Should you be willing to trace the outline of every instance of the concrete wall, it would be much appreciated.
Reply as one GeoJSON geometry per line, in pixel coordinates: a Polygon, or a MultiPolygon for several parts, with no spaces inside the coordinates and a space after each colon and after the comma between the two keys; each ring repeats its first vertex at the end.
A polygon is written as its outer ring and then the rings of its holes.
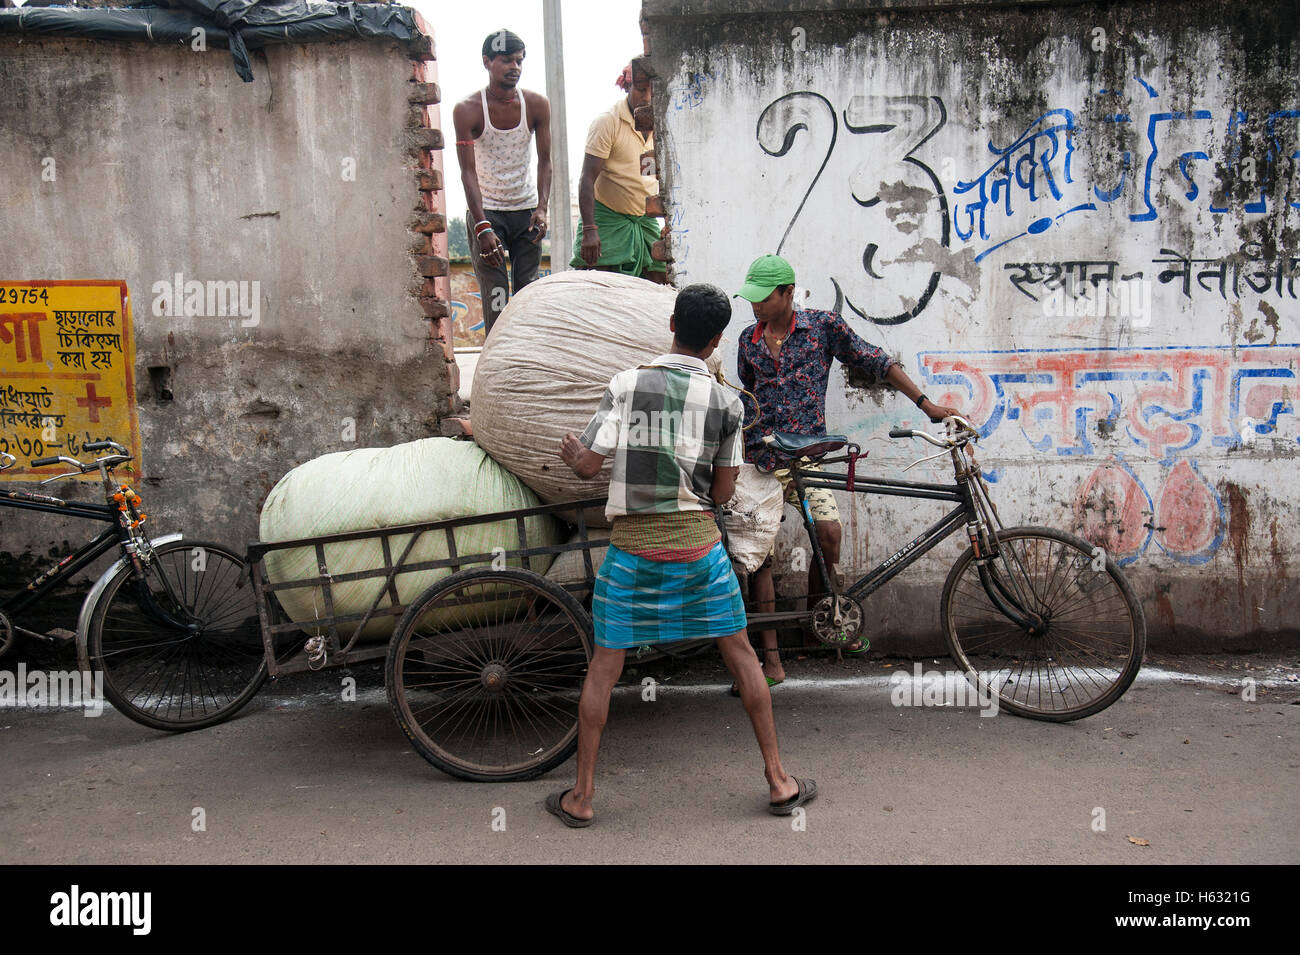
{"type": "MultiPolygon", "coordinates": [[[[145,506],[158,533],[175,529],[241,546],[255,537],[258,512],[268,490],[290,467],[329,451],[397,443],[437,433],[449,392],[443,352],[432,347],[428,318],[447,314],[425,277],[446,273],[446,261],[433,256],[428,233],[442,230],[428,198],[442,183],[428,150],[442,146],[424,105],[436,99],[433,70],[394,43],[357,41],[268,48],[253,53],[255,83],[240,82],[224,49],[203,53],[144,44],[2,37],[0,49],[0,277],[11,280],[90,278],[126,279],[132,297],[145,506]],[[258,283],[255,316],[172,315],[154,283],[175,284],[178,273],[185,281],[258,283]]],[[[44,553],[64,540],[84,538],[88,527],[0,511],[0,553],[44,553]]]]}
{"type": "MultiPolygon", "coordinates": [[[[1076,530],[1120,559],[1143,600],[1155,647],[1250,647],[1281,634],[1293,644],[1300,618],[1297,588],[1297,369],[1300,365],[1300,188],[1296,172],[1300,127],[1294,7],[1284,3],[886,3],[645,0],[654,62],[662,77],[656,98],[659,157],[671,213],[677,282],[711,281],[735,290],[751,258],[778,250],[792,261],[812,307],[840,309],[856,332],[894,354],[933,399],[959,404],[982,430],[981,459],[1007,524],[1040,523],[1076,530]]],[[[917,411],[890,391],[861,387],[837,365],[828,397],[828,424],[870,449],[870,470],[889,475],[923,453],[923,446],[887,439],[890,425],[921,423],[917,411]]],[[[937,631],[938,588],[959,546],[951,542],[872,599],[869,614],[895,647],[937,631]]],[[[841,495],[849,573],[877,563],[939,515],[938,507],[841,495]]],[[[752,318],[744,308],[733,321],[727,366],[734,369],[735,338],[752,318]]],[[[943,462],[907,472],[943,478],[943,462]]],[[[799,543],[788,520],[781,551],[799,543]]]]}

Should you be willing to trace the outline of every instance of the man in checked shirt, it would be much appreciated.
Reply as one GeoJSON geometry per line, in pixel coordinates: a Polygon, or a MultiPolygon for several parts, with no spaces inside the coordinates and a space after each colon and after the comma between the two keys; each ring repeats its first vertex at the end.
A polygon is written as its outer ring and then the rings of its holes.
{"type": "MultiPolygon", "coordinates": [[[[805,435],[826,435],[825,396],[833,359],[897,389],[933,421],[961,413],[957,409],[937,405],[926,397],[895,360],[855,334],[837,312],[793,308],[795,273],[788,261],[776,255],[764,255],[753,262],[737,295],[750,301],[756,321],[741,334],[738,352],[738,373],[744,388],[755,394],[759,407],[758,424],[745,432],[745,460],[763,471],[772,471],[785,488],[787,501],[798,502],[787,466],[780,453],[764,444],[763,437],[776,431],[805,435]]],[[[841,527],[833,492],[824,488],[807,488],[805,492],[827,567],[833,569],[840,557],[841,527]]],[[[770,558],[752,577],[751,596],[756,613],[772,612],[776,603],[770,558]]],[[[774,629],[761,632],[765,675],[771,687],[783,681],[785,677],[774,629]]],[[[815,561],[810,561],[807,586],[810,598],[828,591],[815,561]]],[[[860,653],[867,645],[857,639],[843,649],[849,653],[860,653]]]]}
{"type": "Polygon", "coordinates": [[[715,509],[730,500],[742,457],[740,428],[744,413],[737,395],[716,382],[705,366],[731,316],[731,302],[719,288],[696,284],[679,291],[669,326],[674,335],[671,352],[613,377],[583,435],[566,434],[559,455],[584,480],[596,476],[607,456],[614,456],[606,514],[612,521],[610,546],[595,583],[592,611],[596,645],[580,697],[576,785],[547,797],[545,808],[569,827],[585,827],[593,822],[594,771],[613,687],[621,674],[627,649],[701,638],[713,639],[735,679],[762,755],[772,815],[790,815],[817,795],[816,781],[786,773],[780,760],[769,691],[747,635],[744,602],[715,520],[715,509]]]}

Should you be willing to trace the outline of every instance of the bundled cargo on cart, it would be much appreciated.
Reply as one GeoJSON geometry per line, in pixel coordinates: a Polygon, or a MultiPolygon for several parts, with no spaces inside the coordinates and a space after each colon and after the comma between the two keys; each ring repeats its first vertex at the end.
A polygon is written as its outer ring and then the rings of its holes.
{"type": "MultiPolygon", "coordinates": [[[[476,516],[539,506],[536,495],[471,442],[429,438],[386,448],[368,448],[323,455],[290,471],[274,486],[262,509],[259,534],[262,543],[275,543],[310,538],[313,542],[297,548],[268,550],[264,561],[272,586],[319,577],[322,558],[332,581],[327,596],[323,583],[274,590],[286,614],[310,633],[320,633],[311,623],[329,617],[342,624],[359,622],[372,604],[379,603],[359,634],[363,641],[387,639],[396,623],[394,612],[454,570],[452,566],[426,567],[431,562],[444,562],[453,556],[488,555],[484,563],[500,568],[524,566],[522,558],[506,557],[506,550],[518,549],[521,534],[538,545],[559,544],[568,533],[563,523],[549,514],[526,517],[522,531],[514,521],[466,524],[447,533],[410,533],[382,536],[355,532],[476,516]],[[402,557],[403,568],[389,578],[372,572],[392,567],[402,557]]],[[[528,559],[529,568],[540,575],[548,569],[554,556],[543,554],[528,559]]]]}
{"type": "MultiPolygon", "coordinates": [[[[561,440],[566,432],[581,433],[597,407],[614,374],[641,365],[670,350],[673,336],[668,327],[677,291],[644,280],[605,272],[571,271],[544,277],[513,297],[500,316],[479,357],[473,385],[472,418],[475,440],[497,461],[550,504],[607,494],[610,462],[589,482],[577,478],[557,455],[561,440]]],[[[607,525],[602,512],[589,515],[594,526],[607,525]]],[[[715,375],[721,364],[717,354],[708,362],[715,375]]]]}
{"type": "Polygon", "coordinates": [[[572,592],[542,577],[558,553],[578,549],[586,582],[595,574],[586,542],[565,544],[569,525],[584,529],[583,512],[598,500],[547,506],[474,443],[433,438],[385,449],[367,449],[326,455],[292,470],[274,487],[262,511],[260,537],[248,552],[265,652],[264,674],[274,676],[383,659],[389,700],[398,724],[421,755],[449,773],[465,779],[523,779],[545,772],[573,752],[579,692],[591,653],[591,620],[572,592]]]}
{"type": "MultiPolygon", "coordinates": [[[[552,275],[528,286],[512,299],[499,318],[479,358],[473,386],[473,425],[475,439],[489,454],[549,503],[607,495],[609,464],[591,481],[577,478],[556,454],[564,433],[581,433],[596,409],[611,378],[618,373],[651,360],[671,349],[670,319],[677,291],[672,288],[607,272],[574,271],[552,275]]],[[[726,523],[733,555],[749,570],[755,570],[768,551],[781,518],[782,503],[776,483],[746,464],[726,523]]],[[[549,576],[568,585],[581,577],[576,555],[561,555],[549,576]]],[[[592,527],[608,526],[599,508],[589,510],[585,517],[592,527]]],[[[734,336],[749,318],[738,313],[727,331],[734,336]]],[[[722,355],[716,352],[707,363],[716,376],[722,369],[722,355]]]]}

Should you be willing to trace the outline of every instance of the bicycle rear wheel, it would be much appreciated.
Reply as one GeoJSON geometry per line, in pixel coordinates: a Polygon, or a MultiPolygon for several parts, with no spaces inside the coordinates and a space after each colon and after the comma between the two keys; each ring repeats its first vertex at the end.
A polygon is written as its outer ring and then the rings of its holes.
{"type": "Polygon", "coordinates": [[[1001,706],[1021,716],[1060,723],[1090,716],[1115,702],[1133,682],[1142,662],[1146,639],[1144,615],[1129,583],[1114,562],[1084,540],[1056,529],[1026,526],[1006,529],[998,533],[1000,556],[987,564],[987,584],[981,579],[972,548],[968,548],[957,561],[946,580],[941,599],[941,618],[950,653],[982,696],[997,697],[1001,706]],[[1012,621],[990,596],[990,587],[1001,601],[1037,617],[1036,625],[1027,628],[1012,621]]]}
{"type": "Polygon", "coordinates": [[[152,728],[173,731],[196,730],[227,720],[257,692],[267,676],[254,593],[241,557],[219,544],[197,541],[176,541],[154,547],[153,557],[141,578],[128,563],[110,580],[92,614],[88,642],[91,669],[104,673],[104,694],[123,715],[152,728]]]}

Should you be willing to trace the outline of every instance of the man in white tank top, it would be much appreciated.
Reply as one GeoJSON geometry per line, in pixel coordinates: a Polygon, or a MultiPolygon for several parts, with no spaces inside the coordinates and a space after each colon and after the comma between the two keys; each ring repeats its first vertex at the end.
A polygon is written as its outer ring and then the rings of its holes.
{"type": "Polygon", "coordinates": [[[484,66],[489,72],[489,86],[459,102],[453,110],[457,152],[468,209],[466,221],[471,255],[481,295],[485,337],[510,296],[538,277],[542,242],[547,230],[547,210],[551,183],[550,106],[544,95],[517,88],[526,51],[522,39],[502,29],[486,37],[482,50],[484,66]],[[536,185],[531,174],[530,144],[535,133],[537,160],[536,185]],[[507,281],[506,256],[509,260],[511,281],[507,281]]]}

